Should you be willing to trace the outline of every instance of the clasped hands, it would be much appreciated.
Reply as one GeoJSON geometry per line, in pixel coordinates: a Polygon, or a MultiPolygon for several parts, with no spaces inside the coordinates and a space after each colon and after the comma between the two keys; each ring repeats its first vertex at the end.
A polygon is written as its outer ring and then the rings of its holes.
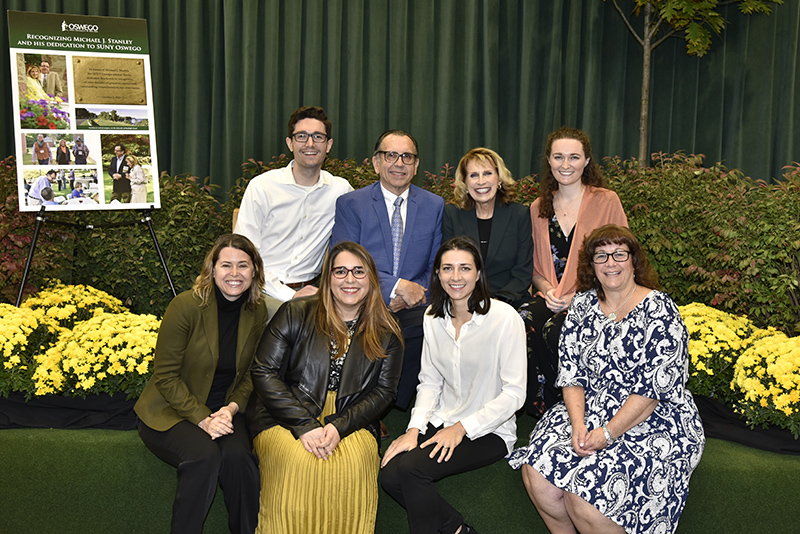
{"type": "Polygon", "coordinates": [[[414,282],[400,278],[394,291],[396,296],[392,298],[388,306],[391,312],[396,312],[403,309],[412,308],[426,303],[426,288],[414,282]]]}
{"type": "MultiPolygon", "coordinates": [[[[449,461],[455,448],[461,443],[466,433],[466,431],[460,421],[451,426],[442,428],[432,437],[418,446],[422,449],[434,444],[428,458],[434,459],[438,455],[437,463],[449,461]]],[[[419,434],[419,429],[411,428],[406,433],[399,437],[390,444],[385,453],[380,467],[384,467],[395,456],[401,453],[413,450],[417,445],[419,434]]]]}
{"type": "Polygon", "coordinates": [[[238,404],[233,402],[228,405],[221,408],[218,411],[211,414],[199,422],[198,426],[203,430],[209,434],[212,440],[216,439],[225,435],[232,434],[234,430],[232,421],[233,417],[239,410],[238,404]]]}
{"type": "Polygon", "coordinates": [[[316,428],[301,435],[299,439],[306,450],[320,459],[327,460],[333,453],[340,441],[340,436],[337,428],[333,424],[329,423],[322,427],[316,428]]]}
{"type": "Polygon", "coordinates": [[[545,292],[540,291],[536,294],[544,298],[547,308],[554,313],[558,313],[568,308],[575,293],[570,293],[561,297],[562,298],[555,297],[555,288],[552,287],[545,292]]]}
{"type": "Polygon", "coordinates": [[[584,457],[592,455],[607,446],[607,441],[604,433],[601,427],[596,428],[591,431],[583,424],[579,427],[573,427],[573,431],[571,439],[573,448],[578,455],[584,457]]]}

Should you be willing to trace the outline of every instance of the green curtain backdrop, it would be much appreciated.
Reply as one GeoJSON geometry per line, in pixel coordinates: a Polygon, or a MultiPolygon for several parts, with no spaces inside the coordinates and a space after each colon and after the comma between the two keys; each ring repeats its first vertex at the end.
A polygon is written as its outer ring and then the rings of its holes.
{"type": "MultiPolygon", "coordinates": [[[[149,27],[160,171],[193,173],[227,189],[241,173],[240,164],[248,158],[265,159],[285,151],[286,121],[296,106],[323,105],[334,123],[333,157],[361,159],[370,155],[376,137],[387,128],[406,128],[420,141],[422,169],[435,172],[444,163],[455,165],[466,150],[477,145],[491,146],[501,154],[516,177],[538,171],[546,134],[563,124],[583,128],[591,134],[596,154],[630,157],[637,153],[642,54],[609,1],[585,0],[0,0],[2,41],[0,99],[11,110],[6,9],[147,18],[149,27]]],[[[703,153],[708,164],[719,161],[766,181],[781,175],[781,167],[797,160],[800,65],[800,2],[790,0],[767,16],[743,17],[731,6],[723,11],[730,24],[704,58],[687,57],[682,39],[671,39],[655,51],[650,136],[650,151],[703,153]]],[[[12,120],[9,112],[0,131],[0,154],[14,153],[12,120]]]]}

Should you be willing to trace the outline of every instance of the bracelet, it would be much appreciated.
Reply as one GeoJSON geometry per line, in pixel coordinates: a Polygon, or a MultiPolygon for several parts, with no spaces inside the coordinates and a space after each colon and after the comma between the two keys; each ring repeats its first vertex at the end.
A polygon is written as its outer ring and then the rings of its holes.
{"type": "Polygon", "coordinates": [[[604,435],[606,439],[607,446],[612,445],[615,440],[614,436],[612,434],[608,428],[606,424],[605,424],[600,428],[602,428],[604,435]]]}

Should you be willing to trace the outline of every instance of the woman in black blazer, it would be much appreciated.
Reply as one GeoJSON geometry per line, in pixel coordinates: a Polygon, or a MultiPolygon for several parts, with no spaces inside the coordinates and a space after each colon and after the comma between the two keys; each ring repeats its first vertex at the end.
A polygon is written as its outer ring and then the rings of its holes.
{"type": "Polygon", "coordinates": [[[506,302],[517,308],[532,298],[529,292],[532,277],[533,259],[533,249],[530,213],[528,208],[515,202],[516,194],[516,183],[501,157],[491,149],[479,147],[472,149],[460,160],[455,177],[454,204],[445,205],[442,227],[442,241],[464,234],[479,243],[488,277],[490,293],[492,297],[506,302]]]}

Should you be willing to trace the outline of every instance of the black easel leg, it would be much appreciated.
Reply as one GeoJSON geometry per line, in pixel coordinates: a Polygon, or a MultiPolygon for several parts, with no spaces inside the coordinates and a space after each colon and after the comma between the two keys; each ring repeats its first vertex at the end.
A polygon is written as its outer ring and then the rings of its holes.
{"type": "Polygon", "coordinates": [[[42,206],[36,218],[36,223],[31,245],[24,270],[16,302],[16,307],[20,306],[22,299],[24,288],[29,272],[31,266],[35,248],[42,223],[46,220],[45,213],[45,207],[42,206]]]}
{"type": "Polygon", "coordinates": [[[157,253],[161,263],[161,264],[174,297],[177,295],[171,276],[157,240],[149,210],[143,210],[144,218],[142,222],[146,222],[150,232],[157,253]]]}

